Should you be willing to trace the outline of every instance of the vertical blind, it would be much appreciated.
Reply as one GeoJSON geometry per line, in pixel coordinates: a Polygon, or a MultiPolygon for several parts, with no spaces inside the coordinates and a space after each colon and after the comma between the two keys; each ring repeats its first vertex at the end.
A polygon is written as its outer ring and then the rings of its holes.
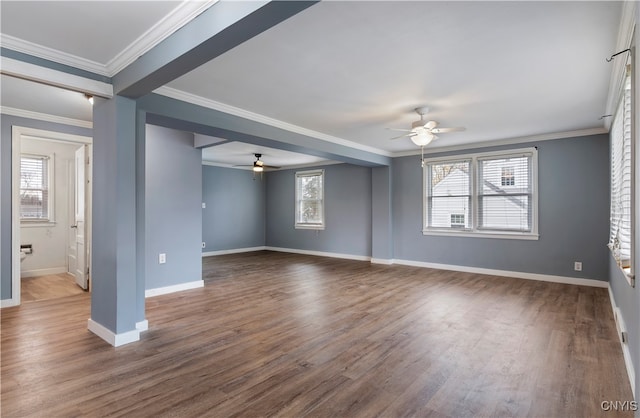
{"type": "Polygon", "coordinates": [[[618,264],[625,269],[629,268],[631,263],[631,213],[632,191],[632,170],[631,121],[632,117],[631,104],[631,83],[630,70],[628,69],[621,98],[614,118],[611,130],[611,197],[610,220],[610,232],[609,245],[618,264]]]}
{"type": "Polygon", "coordinates": [[[49,162],[49,158],[45,156],[22,156],[20,170],[20,215],[22,219],[31,220],[49,220],[49,172],[48,168],[49,162]]]}

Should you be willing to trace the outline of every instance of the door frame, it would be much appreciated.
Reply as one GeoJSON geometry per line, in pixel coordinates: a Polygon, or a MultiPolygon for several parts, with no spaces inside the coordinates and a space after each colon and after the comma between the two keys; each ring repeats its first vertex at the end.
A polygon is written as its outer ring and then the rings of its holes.
{"type": "Polygon", "coordinates": [[[92,138],[78,135],[18,126],[13,125],[12,128],[12,186],[11,190],[12,204],[12,210],[11,214],[12,222],[12,227],[11,231],[12,239],[12,274],[11,299],[3,302],[3,307],[14,306],[20,305],[21,280],[20,275],[20,198],[19,200],[20,177],[21,139],[26,138],[43,140],[59,141],[68,143],[85,144],[92,144],[92,138]]]}

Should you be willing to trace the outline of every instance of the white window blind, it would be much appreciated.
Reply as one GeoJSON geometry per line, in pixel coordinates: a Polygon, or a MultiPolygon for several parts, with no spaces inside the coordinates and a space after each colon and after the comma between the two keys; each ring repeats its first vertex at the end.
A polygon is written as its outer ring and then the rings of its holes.
{"type": "Polygon", "coordinates": [[[479,236],[504,238],[537,239],[537,193],[536,189],[537,163],[537,151],[534,147],[516,150],[464,155],[446,159],[437,158],[425,160],[424,171],[424,234],[441,234],[479,236]]]}
{"type": "Polygon", "coordinates": [[[478,228],[484,229],[527,232],[531,231],[531,208],[532,193],[530,177],[531,154],[521,156],[478,159],[478,228]],[[510,175],[505,178],[505,171],[510,175]]]}
{"type": "Polygon", "coordinates": [[[303,229],[324,229],[324,170],[313,170],[313,171],[296,172],[296,214],[295,227],[303,229]]]}
{"type": "Polygon", "coordinates": [[[611,187],[610,232],[609,245],[619,266],[627,271],[631,265],[632,243],[631,225],[632,191],[632,149],[631,126],[632,121],[631,96],[631,82],[630,71],[627,71],[622,94],[611,128],[611,187]]]}
{"type": "Polygon", "coordinates": [[[50,221],[50,216],[49,160],[48,156],[27,155],[21,156],[20,177],[20,216],[22,220],[33,220],[50,221]]]}
{"type": "Polygon", "coordinates": [[[471,226],[466,221],[463,226],[460,222],[456,223],[454,221],[463,221],[470,218],[471,200],[471,183],[470,178],[471,160],[461,160],[430,163],[426,166],[428,174],[427,181],[427,223],[430,228],[467,228],[471,226]],[[452,217],[453,214],[465,215],[462,217],[452,217]]]}

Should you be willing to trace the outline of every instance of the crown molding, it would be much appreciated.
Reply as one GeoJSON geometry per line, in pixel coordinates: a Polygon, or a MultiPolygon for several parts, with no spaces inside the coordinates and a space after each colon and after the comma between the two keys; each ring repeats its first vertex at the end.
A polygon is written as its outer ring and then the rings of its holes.
{"type": "Polygon", "coordinates": [[[31,111],[9,107],[4,106],[0,106],[0,113],[6,115],[31,119],[61,124],[91,129],[93,128],[93,124],[91,121],[87,121],[70,118],[31,111]]]}
{"type": "MultiPolygon", "coordinates": [[[[635,15],[638,1],[623,1],[621,16],[615,51],[611,51],[611,55],[631,47],[636,21],[635,15]]],[[[621,55],[610,63],[612,69],[610,77],[608,93],[605,110],[606,115],[615,114],[625,76],[625,58],[628,55],[621,55]]],[[[613,118],[605,118],[605,127],[609,130],[613,118]]],[[[602,57],[604,59],[609,57],[602,57]]]]}
{"type": "Polygon", "coordinates": [[[110,76],[113,76],[129,65],[142,55],[150,50],[200,14],[220,0],[194,1],[185,0],[168,14],[140,36],[106,64],[105,68],[110,76]]]}
{"type": "Polygon", "coordinates": [[[104,76],[112,77],[139,57],[151,49],[211,6],[220,0],[194,1],[184,0],[167,15],[125,48],[106,64],[100,63],[58,50],[40,45],[5,34],[0,34],[0,46],[16,51],[104,76]]]}
{"type": "Polygon", "coordinates": [[[5,34],[0,34],[0,44],[2,47],[33,56],[87,71],[104,76],[110,76],[105,65],[100,63],[70,54],[51,48],[40,45],[5,34]]]}
{"type": "MultiPolygon", "coordinates": [[[[425,156],[429,154],[434,154],[453,151],[457,151],[508,145],[515,145],[525,143],[560,139],[594,135],[609,133],[605,128],[592,128],[590,129],[577,130],[553,133],[535,135],[512,138],[498,140],[477,142],[464,144],[440,147],[425,147],[425,156]]],[[[421,150],[415,150],[396,152],[393,155],[394,158],[408,156],[421,155],[421,150]]]]}
{"type": "Polygon", "coordinates": [[[261,123],[288,131],[311,137],[335,144],[344,146],[388,157],[393,157],[392,153],[384,150],[368,146],[305,128],[252,112],[186,92],[169,87],[164,86],[155,90],[154,93],[193,104],[261,123]]]}

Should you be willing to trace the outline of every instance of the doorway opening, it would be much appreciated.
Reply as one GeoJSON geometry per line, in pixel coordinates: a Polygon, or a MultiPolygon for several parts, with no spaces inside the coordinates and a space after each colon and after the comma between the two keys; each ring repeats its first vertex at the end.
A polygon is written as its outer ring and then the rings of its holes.
{"type": "Polygon", "coordinates": [[[90,290],[91,190],[92,138],[24,127],[12,126],[12,306],[22,302],[62,297],[90,290]]]}

